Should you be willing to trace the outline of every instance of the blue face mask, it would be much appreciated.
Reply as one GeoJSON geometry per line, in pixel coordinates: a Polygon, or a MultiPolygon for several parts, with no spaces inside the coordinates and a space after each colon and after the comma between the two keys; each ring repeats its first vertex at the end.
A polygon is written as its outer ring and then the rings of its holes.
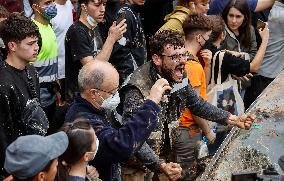
{"type": "Polygon", "coordinates": [[[47,6],[43,8],[43,10],[42,15],[45,19],[50,20],[56,16],[57,14],[57,9],[55,4],[54,3],[52,4],[47,6]]]}

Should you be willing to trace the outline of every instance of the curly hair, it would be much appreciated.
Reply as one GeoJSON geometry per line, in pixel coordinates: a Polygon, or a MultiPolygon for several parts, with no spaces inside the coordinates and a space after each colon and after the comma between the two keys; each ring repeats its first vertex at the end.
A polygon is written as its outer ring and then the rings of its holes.
{"type": "Polygon", "coordinates": [[[169,44],[174,46],[177,47],[183,47],[184,45],[184,39],[180,33],[175,31],[169,30],[165,30],[163,31],[162,31],[157,34],[153,35],[150,39],[149,46],[150,44],[150,51],[151,55],[158,54],[156,55],[161,55],[164,51],[164,47],[169,44]]]}
{"type": "Polygon", "coordinates": [[[218,37],[221,34],[219,33],[225,32],[225,23],[222,17],[218,15],[211,15],[207,17],[211,18],[212,22],[214,21],[212,31],[211,37],[213,41],[216,41],[218,37]]]}
{"type": "Polygon", "coordinates": [[[213,24],[210,18],[202,14],[198,13],[188,14],[183,24],[183,29],[186,39],[194,33],[200,31],[208,31],[212,30],[213,26],[213,24]]]}
{"type": "Polygon", "coordinates": [[[29,19],[27,17],[23,16],[18,13],[12,13],[8,18],[1,23],[0,32],[0,38],[1,36],[6,47],[8,47],[8,42],[9,42],[13,41],[18,43],[28,37],[36,37],[40,38],[40,35],[38,27],[29,19]]]}

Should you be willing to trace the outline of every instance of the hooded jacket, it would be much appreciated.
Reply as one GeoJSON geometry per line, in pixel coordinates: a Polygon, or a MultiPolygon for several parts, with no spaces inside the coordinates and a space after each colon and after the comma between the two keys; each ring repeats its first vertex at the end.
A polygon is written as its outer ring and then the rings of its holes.
{"type": "Polygon", "coordinates": [[[224,40],[222,49],[225,49],[240,52],[245,52],[245,59],[251,61],[253,60],[257,52],[257,45],[255,33],[254,29],[251,25],[250,32],[251,30],[251,34],[250,47],[248,48],[246,48],[242,45],[240,43],[235,34],[226,26],[225,29],[227,33],[226,36],[225,40],[224,40]]]}
{"type": "Polygon", "coordinates": [[[173,12],[167,15],[166,15],[164,19],[166,23],[157,31],[157,33],[166,30],[170,30],[177,31],[183,35],[184,35],[183,29],[182,26],[183,23],[188,14],[192,13],[191,12],[191,10],[183,6],[176,6],[176,7],[173,12]]]}

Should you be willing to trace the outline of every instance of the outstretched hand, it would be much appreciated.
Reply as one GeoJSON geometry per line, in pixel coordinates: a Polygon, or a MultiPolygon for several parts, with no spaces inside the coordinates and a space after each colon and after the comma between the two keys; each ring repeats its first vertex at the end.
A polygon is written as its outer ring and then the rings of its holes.
{"type": "Polygon", "coordinates": [[[255,115],[250,113],[245,113],[247,114],[244,114],[240,116],[232,115],[229,117],[228,124],[230,125],[237,126],[239,128],[248,130],[249,129],[250,129],[253,123],[256,119],[256,116],[255,115]]]}

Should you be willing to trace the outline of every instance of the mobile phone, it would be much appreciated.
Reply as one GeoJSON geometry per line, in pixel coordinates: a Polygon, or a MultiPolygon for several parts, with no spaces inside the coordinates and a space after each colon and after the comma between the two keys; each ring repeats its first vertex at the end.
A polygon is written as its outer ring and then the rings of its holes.
{"type": "Polygon", "coordinates": [[[125,11],[120,11],[117,16],[116,24],[119,24],[124,18],[125,20],[125,13],[126,15],[125,11]]]}
{"type": "Polygon", "coordinates": [[[264,29],[266,27],[266,23],[259,19],[257,21],[257,29],[264,29]]]}

